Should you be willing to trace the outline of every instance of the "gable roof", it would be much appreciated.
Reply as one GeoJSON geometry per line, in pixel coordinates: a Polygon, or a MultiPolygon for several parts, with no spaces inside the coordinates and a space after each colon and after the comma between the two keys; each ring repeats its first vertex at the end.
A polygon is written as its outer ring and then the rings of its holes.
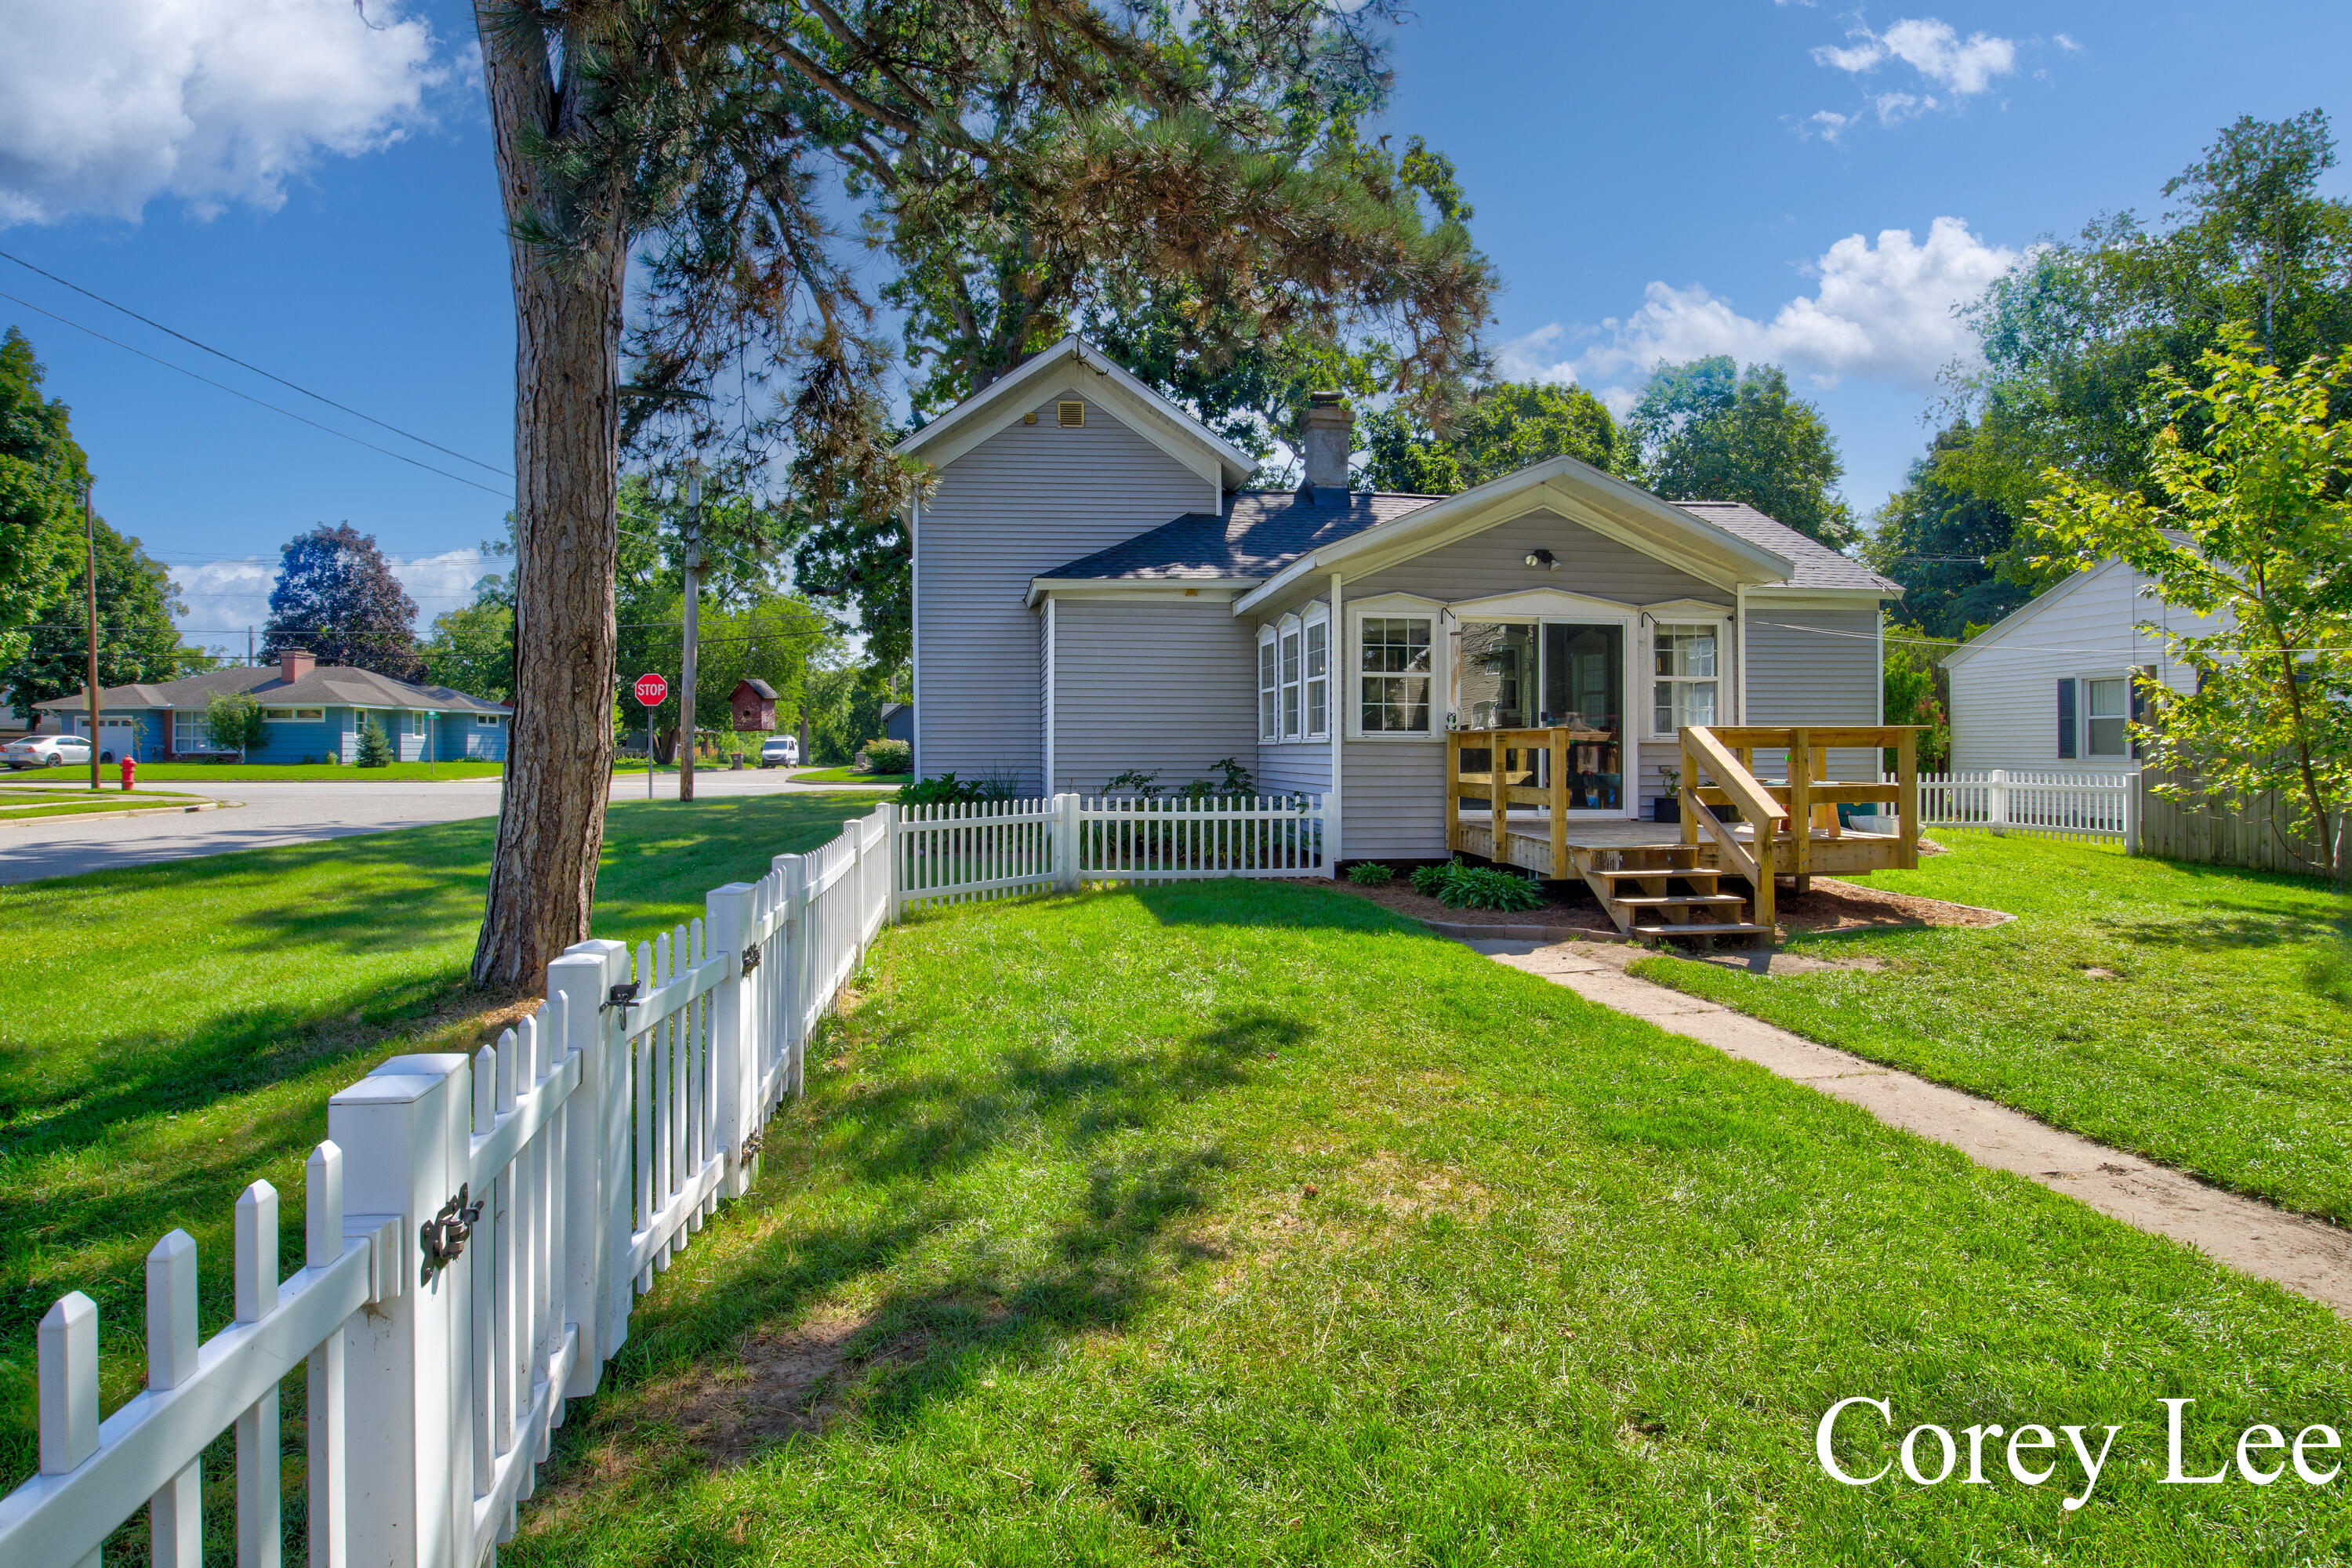
{"type": "Polygon", "coordinates": [[[746,677],[739,680],[739,689],[748,687],[755,696],[762,700],[774,700],[779,695],[769,683],[759,678],[746,677]]]}
{"type": "Polygon", "coordinates": [[[1225,489],[1241,485],[1255,470],[1255,460],[1075,334],[1037,353],[898,441],[893,449],[941,466],[1029,409],[1031,398],[1044,395],[1074,372],[1086,374],[1106,405],[1127,417],[1150,440],[1174,453],[1187,454],[1206,469],[1213,465],[1225,489]]]}
{"type": "MultiPolygon", "coordinates": [[[[214,696],[247,692],[273,706],[334,706],[509,714],[510,708],[444,687],[418,685],[352,667],[316,666],[294,682],[285,682],[278,667],[241,667],[215,670],[164,683],[136,683],[100,689],[101,708],[193,708],[204,706],[214,696]]],[[[37,704],[45,710],[79,710],[86,707],[86,697],[78,694],[37,704]]]]}
{"type": "Polygon", "coordinates": [[[1941,661],[1948,669],[1966,663],[1977,654],[2009,637],[2019,627],[2028,624],[2051,606],[2063,602],[2093,581],[2119,567],[2130,570],[2118,557],[2079,571],[2042,592],[1969,641],[1944,656],[1941,661]]]}

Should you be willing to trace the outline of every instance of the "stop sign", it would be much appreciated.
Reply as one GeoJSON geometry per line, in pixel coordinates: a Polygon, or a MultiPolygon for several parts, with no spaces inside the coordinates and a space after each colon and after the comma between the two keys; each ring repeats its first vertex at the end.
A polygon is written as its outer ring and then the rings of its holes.
{"type": "Polygon", "coordinates": [[[666,679],[658,674],[648,673],[638,676],[634,684],[634,694],[641,705],[649,708],[656,707],[666,699],[668,689],[666,679]]]}

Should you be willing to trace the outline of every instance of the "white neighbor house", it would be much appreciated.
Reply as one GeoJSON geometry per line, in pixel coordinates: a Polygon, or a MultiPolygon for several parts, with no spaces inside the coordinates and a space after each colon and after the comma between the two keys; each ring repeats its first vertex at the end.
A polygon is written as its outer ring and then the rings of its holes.
{"type": "Polygon", "coordinates": [[[1953,772],[1990,771],[2130,771],[2137,765],[2126,728],[2137,712],[2131,673],[2142,669],[2176,691],[2194,689],[2194,670],[2168,653],[2162,628],[2206,636],[2220,624],[2169,605],[2155,595],[2153,582],[2122,561],[2110,561],[2056,584],[1944,659],[1949,678],[1953,772]]]}

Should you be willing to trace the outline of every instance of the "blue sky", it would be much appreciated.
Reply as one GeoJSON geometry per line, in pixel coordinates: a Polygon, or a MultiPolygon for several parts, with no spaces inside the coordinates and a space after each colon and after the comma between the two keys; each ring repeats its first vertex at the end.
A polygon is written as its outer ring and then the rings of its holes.
{"type": "MultiPolygon", "coordinates": [[[[2352,132],[2339,65],[2352,51],[2352,8],[2338,5],[1992,4],[1957,0],[1856,10],[1759,0],[1686,6],[1432,4],[1401,29],[1393,132],[1423,134],[1455,159],[1477,211],[1474,232],[1507,282],[1493,339],[1510,374],[1580,381],[1622,405],[1652,361],[1714,352],[1779,362],[1825,411],[1846,455],[1848,497],[1866,513],[1924,445],[1937,369],[1965,349],[1949,308],[2033,241],[2117,207],[2160,213],[2159,185],[2240,113],[2273,119],[2320,106],[2352,132]]],[[[467,7],[443,0],[371,0],[369,30],[344,0],[16,0],[0,72],[0,248],[274,372],[500,468],[510,459],[512,340],[507,278],[467,7]]],[[[506,506],[499,497],[334,439],[40,315],[45,309],[249,393],[495,488],[496,476],[375,432],[0,260],[0,317],[31,334],[99,474],[100,510],[172,564],[188,595],[195,640],[227,644],[258,620],[278,544],[315,522],[351,520],[397,558],[425,617],[462,601],[506,506]]]]}

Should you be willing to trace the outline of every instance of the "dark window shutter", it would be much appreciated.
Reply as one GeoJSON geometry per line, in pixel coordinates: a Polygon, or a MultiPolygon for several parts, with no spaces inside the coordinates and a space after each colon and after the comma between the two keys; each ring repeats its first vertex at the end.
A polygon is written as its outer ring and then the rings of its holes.
{"type": "Polygon", "coordinates": [[[2057,756],[2063,761],[2077,758],[2076,681],[2071,678],[2057,680],[2057,756]]]}
{"type": "MultiPolygon", "coordinates": [[[[2130,708],[2131,719],[2135,727],[2146,724],[2150,689],[2158,678],[2158,668],[2154,665],[2139,666],[2139,673],[2143,679],[2133,680],[2130,708]]],[[[2141,741],[2135,734],[2130,746],[2131,756],[2136,760],[2142,758],[2143,749],[2141,741]]]]}

